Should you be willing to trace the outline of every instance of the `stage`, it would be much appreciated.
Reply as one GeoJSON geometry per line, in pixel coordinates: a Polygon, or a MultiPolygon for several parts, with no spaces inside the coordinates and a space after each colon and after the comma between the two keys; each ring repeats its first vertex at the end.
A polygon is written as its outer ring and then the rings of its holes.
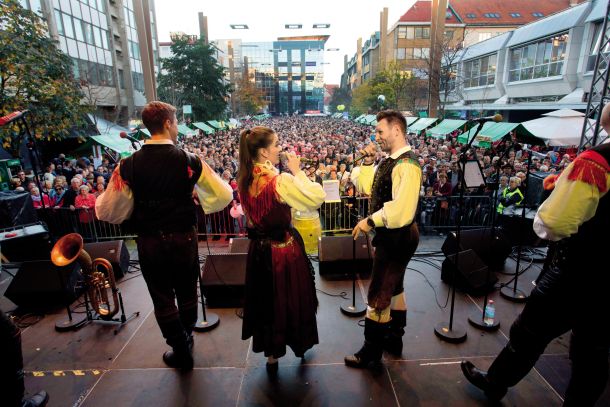
{"type": "MultiPolygon", "coordinates": [[[[434,333],[434,325],[449,318],[449,307],[441,310],[437,304],[445,305],[449,286],[441,281],[440,271],[427,261],[440,265],[445,256],[433,257],[419,255],[409,265],[405,283],[409,312],[402,358],[385,357],[382,371],[357,370],[344,366],[343,357],[359,349],[363,341],[363,328],[358,325],[359,318],[350,319],[341,314],[339,308],[346,300],[319,292],[318,325],[320,344],[307,352],[303,363],[289,351],[280,361],[278,378],[274,381],[267,378],[264,355],[251,353],[250,341],[241,341],[241,320],[236,309],[213,309],[221,318],[220,326],[208,333],[195,333],[194,357],[196,366],[191,372],[183,373],[166,367],[161,358],[167,347],[156,324],[145,283],[139,272],[129,273],[119,283],[127,314],[138,311],[141,315],[128,323],[115,335],[111,326],[92,324],[75,332],[59,333],[54,330],[56,319],[65,315],[65,310],[59,309],[22,332],[26,390],[30,395],[43,388],[50,394],[49,406],[248,406],[419,406],[462,406],[489,405],[483,393],[468,383],[461,373],[459,361],[466,358],[486,369],[506,342],[510,325],[524,305],[502,299],[497,289],[490,297],[496,302],[496,316],[502,323],[497,332],[481,332],[468,324],[468,316],[481,307],[482,299],[460,293],[456,295],[455,322],[466,329],[469,338],[462,344],[449,344],[438,339],[434,333]]],[[[529,375],[509,392],[502,402],[507,406],[560,406],[570,372],[568,350],[569,334],[552,342],[529,375]]],[[[351,281],[316,277],[318,289],[330,294],[351,293],[351,281]]],[[[519,287],[529,294],[542,263],[534,263],[519,279],[519,287]]],[[[439,252],[444,239],[440,237],[423,237],[417,253],[439,252]]],[[[200,242],[200,254],[226,252],[227,242],[200,242]]],[[[4,293],[11,278],[4,272],[0,279],[0,293],[4,293]]],[[[355,293],[362,299],[369,281],[361,280],[355,293]]],[[[2,295],[0,306],[5,312],[16,307],[2,295]]],[[[133,260],[138,257],[133,241],[127,243],[133,260]]],[[[597,405],[610,405],[609,389],[597,405]]],[[[509,258],[504,271],[513,272],[516,264],[509,258]]],[[[512,276],[498,273],[501,282],[509,280],[512,276]]]]}

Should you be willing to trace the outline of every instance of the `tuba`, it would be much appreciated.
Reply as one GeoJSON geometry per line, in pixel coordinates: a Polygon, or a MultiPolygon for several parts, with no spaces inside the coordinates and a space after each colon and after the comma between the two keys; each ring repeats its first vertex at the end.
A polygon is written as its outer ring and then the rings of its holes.
{"type": "Polygon", "coordinates": [[[51,260],[57,266],[63,267],[77,260],[80,264],[86,279],[86,285],[88,294],[93,308],[102,320],[112,320],[112,317],[118,312],[119,308],[118,290],[116,286],[113,268],[110,262],[103,258],[99,258],[92,260],[90,256],[83,248],[83,240],[81,235],[77,233],[71,233],[58,240],[52,249],[51,254],[51,260]]]}

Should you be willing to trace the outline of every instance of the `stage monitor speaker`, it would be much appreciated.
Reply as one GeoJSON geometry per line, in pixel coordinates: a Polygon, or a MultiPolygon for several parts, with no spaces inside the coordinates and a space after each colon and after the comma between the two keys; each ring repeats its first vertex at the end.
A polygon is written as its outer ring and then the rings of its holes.
{"type": "Polygon", "coordinates": [[[459,252],[457,270],[455,262],[455,254],[447,256],[442,265],[441,280],[448,284],[451,284],[455,275],[455,287],[470,294],[479,295],[483,294],[487,291],[490,291],[498,280],[494,273],[490,273],[488,277],[488,268],[472,249],[459,252]]]}
{"type": "Polygon", "coordinates": [[[248,253],[250,243],[250,239],[246,238],[231,238],[229,245],[229,253],[248,253]]]}
{"type": "Polygon", "coordinates": [[[3,255],[11,262],[17,262],[37,260],[50,260],[51,245],[49,232],[46,226],[42,223],[33,223],[33,224],[18,226],[0,230],[0,248],[3,255]]]}
{"type": "Polygon", "coordinates": [[[31,195],[27,192],[7,191],[0,191],[0,228],[5,228],[33,223],[39,221],[35,210],[33,206],[31,195]]]}
{"type": "Polygon", "coordinates": [[[77,299],[83,291],[82,275],[80,272],[81,266],[76,262],[64,267],[57,267],[50,261],[33,261],[24,262],[5,292],[5,296],[20,307],[42,311],[47,310],[70,303],[77,299]]]}
{"type": "Polygon", "coordinates": [[[371,242],[367,240],[367,236],[360,235],[356,241],[356,259],[354,262],[353,249],[353,237],[350,235],[346,236],[322,236],[318,242],[319,271],[320,275],[344,275],[350,279],[352,271],[362,274],[369,274],[372,269],[373,258],[371,242]]]}
{"type": "Polygon", "coordinates": [[[92,260],[98,258],[103,258],[109,261],[113,268],[115,279],[120,279],[128,272],[130,261],[130,255],[125,243],[123,240],[115,240],[113,241],[109,241],[93,243],[88,243],[84,244],[84,249],[90,256],[92,260]]]}
{"type": "Polygon", "coordinates": [[[204,294],[206,298],[207,305],[212,308],[223,308],[242,307],[245,290],[245,279],[247,259],[247,254],[243,253],[230,253],[226,254],[211,254],[207,255],[202,271],[202,286],[204,294]]]}
{"type": "Polygon", "coordinates": [[[552,173],[548,172],[538,172],[536,173],[530,173],[527,179],[527,186],[524,198],[523,205],[528,208],[537,208],[546,198],[550,193],[544,190],[543,183],[544,179],[552,173]]]}
{"type": "Polygon", "coordinates": [[[458,247],[457,240],[455,232],[450,232],[444,242],[442,248],[443,253],[447,256],[454,254],[458,251],[462,251],[470,249],[474,251],[483,262],[492,270],[502,270],[505,262],[512,249],[510,242],[500,229],[496,229],[493,241],[491,238],[492,228],[479,229],[461,230],[460,247],[458,247]]]}

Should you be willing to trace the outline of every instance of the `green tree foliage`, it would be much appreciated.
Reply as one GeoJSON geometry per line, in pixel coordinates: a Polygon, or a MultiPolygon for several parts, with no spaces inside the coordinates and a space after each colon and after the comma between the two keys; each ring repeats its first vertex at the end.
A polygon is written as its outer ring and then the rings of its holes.
{"type": "MultiPolygon", "coordinates": [[[[39,140],[51,140],[67,136],[71,131],[84,132],[87,125],[83,118],[88,108],[80,103],[83,95],[72,73],[72,59],[58,49],[55,42],[48,37],[46,23],[35,13],[23,8],[17,0],[0,0],[0,117],[15,111],[29,110],[30,114],[27,119],[30,130],[39,140]]],[[[0,137],[3,147],[16,157],[19,153],[19,146],[22,141],[20,125],[0,127],[0,137]]]]}
{"type": "Polygon", "coordinates": [[[350,90],[347,88],[341,88],[339,87],[334,89],[329,105],[330,111],[333,113],[337,112],[337,106],[341,105],[345,105],[345,110],[349,110],[351,103],[352,96],[350,90]]]}
{"type": "Polygon", "coordinates": [[[252,81],[245,77],[243,77],[239,82],[236,89],[232,95],[235,105],[235,110],[234,114],[239,116],[252,115],[260,112],[267,104],[264,97],[265,95],[264,91],[256,86],[252,81]]]}
{"type": "Polygon", "coordinates": [[[201,39],[193,41],[186,36],[181,37],[174,37],[171,49],[173,56],[162,60],[162,70],[158,77],[158,97],[180,108],[184,103],[192,106],[194,121],[217,119],[223,116],[227,103],[226,99],[232,87],[223,83],[224,69],[214,58],[214,49],[208,45],[201,39]]]}

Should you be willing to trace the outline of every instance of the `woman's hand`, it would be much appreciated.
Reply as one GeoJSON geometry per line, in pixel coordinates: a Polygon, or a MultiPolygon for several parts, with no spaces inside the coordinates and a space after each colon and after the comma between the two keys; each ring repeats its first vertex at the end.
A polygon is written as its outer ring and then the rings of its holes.
{"type": "Polygon", "coordinates": [[[287,152],[286,154],[285,152],[286,162],[286,166],[293,175],[295,175],[301,170],[300,167],[300,158],[298,157],[293,153],[287,152]]]}

